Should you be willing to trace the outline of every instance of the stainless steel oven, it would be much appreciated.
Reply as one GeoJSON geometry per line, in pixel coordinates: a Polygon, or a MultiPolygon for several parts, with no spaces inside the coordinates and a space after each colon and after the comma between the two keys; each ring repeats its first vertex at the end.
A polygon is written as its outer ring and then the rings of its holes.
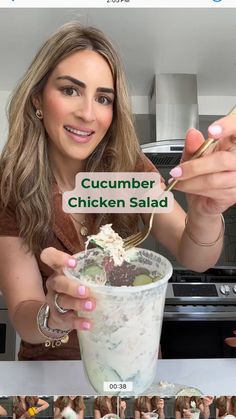
{"type": "Polygon", "coordinates": [[[165,308],[161,342],[162,352],[164,358],[213,358],[236,357],[236,348],[231,348],[223,342],[226,337],[233,336],[233,331],[236,330],[236,270],[229,269],[213,268],[201,274],[185,270],[175,269],[172,277],[168,285],[165,308]]]}
{"type": "MultiPolygon", "coordinates": [[[[234,336],[233,332],[236,328],[236,204],[224,213],[226,228],[222,253],[216,265],[204,273],[196,273],[184,269],[173,256],[162,246],[149,236],[144,245],[147,248],[162,254],[170,260],[174,268],[174,273],[168,285],[162,332],[161,345],[163,358],[213,358],[236,357],[236,350],[225,344],[224,339],[230,336],[234,336]]],[[[184,194],[174,190],[174,197],[186,211],[187,207],[184,194]]],[[[168,180],[170,168],[166,162],[164,167],[159,168],[163,177],[168,180]]]]}
{"type": "Polygon", "coordinates": [[[0,294],[0,361],[6,361],[15,360],[16,334],[14,329],[11,323],[8,314],[8,312],[3,298],[0,294]]]}

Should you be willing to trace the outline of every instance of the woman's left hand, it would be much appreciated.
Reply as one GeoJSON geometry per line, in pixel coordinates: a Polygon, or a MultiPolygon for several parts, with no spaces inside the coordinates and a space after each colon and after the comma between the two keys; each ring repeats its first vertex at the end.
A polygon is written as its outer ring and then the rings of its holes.
{"type": "MultiPolygon", "coordinates": [[[[226,338],[224,342],[229,346],[234,347],[236,348],[236,337],[229,337],[227,338],[226,338]]],[[[233,334],[236,335],[236,331],[233,331],[233,334]]]]}
{"type": "MultiPolygon", "coordinates": [[[[234,114],[225,117],[217,121],[209,127],[208,132],[210,138],[218,139],[216,143],[199,159],[189,160],[191,157],[204,142],[204,138],[200,132],[194,129],[190,129],[187,133],[184,152],[182,157],[182,161],[177,170],[171,171],[171,176],[181,181],[176,184],[175,189],[185,192],[187,196],[189,207],[202,214],[220,214],[236,203],[236,115],[234,114]],[[174,175],[176,171],[178,176],[174,175]]],[[[236,347],[236,337],[230,337],[225,339],[225,343],[232,347],[236,347]]]]}
{"type": "Polygon", "coordinates": [[[194,160],[189,160],[204,141],[203,135],[198,131],[194,129],[188,129],[182,161],[178,167],[171,170],[170,175],[174,178],[180,180],[174,188],[191,195],[188,196],[189,205],[194,207],[197,212],[204,214],[218,214],[223,212],[232,205],[236,203],[236,115],[229,115],[217,121],[209,127],[209,137],[217,139],[217,142],[207,150],[204,156],[194,160]]]}
{"type": "Polygon", "coordinates": [[[126,402],[125,401],[121,401],[120,404],[120,410],[125,411],[126,407],[126,402]]]}
{"type": "Polygon", "coordinates": [[[165,409],[164,408],[164,400],[163,399],[159,399],[157,403],[157,407],[158,411],[161,410],[165,409]]]}
{"type": "Polygon", "coordinates": [[[203,399],[203,403],[205,406],[209,406],[213,403],[214,397],[215,396],[204,396],[203,399]]]}

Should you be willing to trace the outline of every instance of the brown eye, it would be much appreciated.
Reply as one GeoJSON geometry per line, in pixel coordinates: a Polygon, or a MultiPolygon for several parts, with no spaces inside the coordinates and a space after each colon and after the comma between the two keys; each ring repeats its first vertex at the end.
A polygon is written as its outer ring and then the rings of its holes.
{"type": "Polygon", "coordinates": [[[63,88],[62,91],[65,94],[63,95],[70,96],[74,96],[78,95],[78,93],[76,89],[72,87],[65,87],[67,88],[63,88]]]}
{"type": "Polygon", "coordinates": [[[113,103],[112,99],[108,97],[104,96],[100,96],[97,100],[100,104],[105,105],[109,105],[113,103]]]}

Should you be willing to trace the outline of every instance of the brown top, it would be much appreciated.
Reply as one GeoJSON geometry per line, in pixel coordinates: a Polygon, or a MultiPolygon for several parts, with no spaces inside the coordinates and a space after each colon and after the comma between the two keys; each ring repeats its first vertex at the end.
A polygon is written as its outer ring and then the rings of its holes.
{"type": "MultiPolygon", "coordinates": [[[[16,419],[18,419],[27,413],[28,409],[31,407],[37,407],[38,401],[38,397],[27,397],[26,395],[25,400],[20,400],[19,397],[17,402],[14,402],[13,409],[14,414],[15,412],[16,419]]],[[[35,414],[34,416],[30,416],[33,418],[35,418],[35,414]]],[[[28,417],[28,413],[27,415],[24,417],[28,417]]]]}
{"type": "MultiPolygon", "coordinates": [[[[55,221],[53,227],[53,234],[51,240],[48,242],[47,247],[54,247],[69,254],[74,254],[84,250],[84,238],[78,235],[71,219],[68,214],[64,213],[62,209],[62,195],[55,183],[53,186],[53,203],[54,207],[53,211],[55,215],[55,221]]],[[[76,332],[75,330],[70,333],[69,341],[57,348],[47,347],[43,344],[32,344],[22,341],[18,355],[19,360],[64,360],[69,359],[73,360],[77,359],[81,359],[81,355],[76,332]]],[[[10,211],[2,217],[0,217],[0,235],[5,236],[19,236],[19,231],[14,212],[10,211]]],[[[46,292],[46,280],[54,271],[40,260],[40,253],[35,254],[42,278],[45,294],[46,292]]]]}
{"type": "MultiPolygon", "coordinates": [[[[84,250],[84,243],[85,239],[82,236],[78,235],[70,216],[62,211],[62,196],[56,183],[53,186],[53,209],[55,216],[55,221],[52,229],[53,231],[52,238],[47,242],[47,247],[52,247],[70,254],[74,254],[84,250]]],[[[47,347],[43,344],[32,344],[22,341],[21,340],[20,350],[18,356],[19,360],[76,360],[81,359],[80,349],[77,337],[77,333],[74,329],[70,334],[69,341],[57,348],[47,347]]],[[[19,230],[14,211],[7,211],[9,212],[0,218],[0,236],[19,236],[19,230]]],[[[54,271],[40,260],[39,254],[35,255],[42,277],[45,294],[46,292],[46,280],[54,271]]],[[[142,164],[138,167],[137,172],[140,171],[152,172],[157,171],[154,165],[147,159],[144,160],[144,169],[142,164]]],[[[94,225],[89,225],[89,234],[93,234],[95,227],[94,225]]]]}

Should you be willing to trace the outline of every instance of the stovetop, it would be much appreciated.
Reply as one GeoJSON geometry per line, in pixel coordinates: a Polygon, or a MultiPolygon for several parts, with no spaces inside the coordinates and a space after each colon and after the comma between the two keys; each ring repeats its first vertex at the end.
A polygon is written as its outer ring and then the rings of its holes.
{"type": "Polygon", "coordinates": [[[236,304],[236,269],[218,268],[212,268],[203,273],[197,273],[192,271],[180,269],[174,269],[173,275],[169,281],[167,291],[166,302],[170,304],[236,304]]]}
{"type": "Polygon", "coordinates": [[[236,283],[236,268],[212,268],[202,273],[198,273],[193,271],[175,268],[173,274],[169,281],[171,283],[190,283],[188,282],[195,283],[236,283]]]}

